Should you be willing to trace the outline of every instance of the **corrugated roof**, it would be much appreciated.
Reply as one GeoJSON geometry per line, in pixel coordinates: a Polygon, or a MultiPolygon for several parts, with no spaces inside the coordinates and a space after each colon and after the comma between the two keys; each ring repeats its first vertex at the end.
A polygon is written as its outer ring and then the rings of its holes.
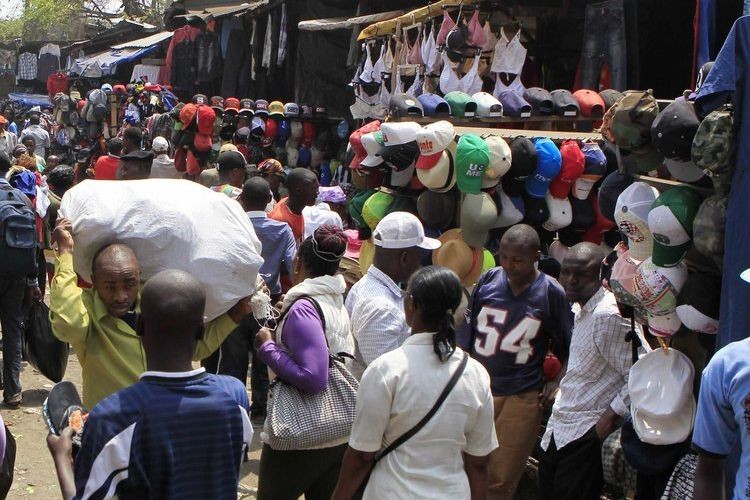
{"type": "Polygon", "coordinates": [[[207,7],[200,9],[190,9],[185,16],[198,16],[207,19],[214,18],[218,18],[226,16],[239,14],[268,4],[270,0],[254,0],[256,1],[241,3],[243,4],[217,7],[207,7]]]}
{"type": "Polygon", "coordinates": [[[112,46],[112,49],[141,48],[146,48],[164,41],[172,37],[173,33],[169,31],[166,31],[158,33],[143,38],[112,46]]]}

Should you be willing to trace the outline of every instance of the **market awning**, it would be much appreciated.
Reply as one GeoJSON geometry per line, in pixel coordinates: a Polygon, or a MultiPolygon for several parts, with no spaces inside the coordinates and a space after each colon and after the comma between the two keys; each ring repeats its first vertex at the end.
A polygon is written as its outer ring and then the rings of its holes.
{"type": "Polygon", "coordinates": [[[111,48],[116,50],[120,49],[135,48],[142,49],[154,46],[172,37],[173,33],[169,31],[166,31],[158,33],[140,39],[112,46],[111,48]]]}
{"type": "Polygon", "coordinates": [[[137,60],[150,54],[158,49],[158,43],[144,48],[134,48],[114,49],[80,59],[75,60],[71,66],[70,73],[90,78],[98,78],[113,74],[116,70],[118,64],[123,64],[137,60]]]}
{"type": "Polygon", "coordinates": [[[244,13],[250,10],[254,10],[265,5],[269,4],[269,0],[256,0],[251,2],[246,2],[241,4],[217,7],[207,7],[199,9],[189,9],[187,13],[176,17],[198,17],[206,21],[232,15],[236,16],[244,13]]]}
{"type": "Polygon", "coordinates": [[[298,29],[305,31],[325,31],[341,29],[350,29],[365,25],[395,18],[405,13],[404,9],[385,12],[349,18],[345,17],[341,18],[333,18],[312,20],[302,21],[298,23],[298,29]]]}
{"type": "Polygon", "coordinates": [[[442,1],[423,7],[413,10],[395,18],[382,21],[371,24],[360,32],[358,39],[360,41],[373,37],[386,35],[394,33],[397,25],[401,24],[402,26],[412,24],[423,22],[431,18],[441,15],[443,8],[448,8],[457,9],[461,5],[472,5],[480,2],[478,0],[442,0],[442,1]]]}

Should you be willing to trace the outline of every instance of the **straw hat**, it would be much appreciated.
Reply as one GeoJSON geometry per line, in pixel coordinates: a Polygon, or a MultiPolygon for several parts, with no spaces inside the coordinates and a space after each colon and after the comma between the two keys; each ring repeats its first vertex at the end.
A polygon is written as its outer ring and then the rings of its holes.
{"type": "Polygon", "coordinates": [[[449,268],[455,272],[464,286],[470,286],[474,284],[480,276],[482,272],[484,261],[483,248],[471,248],[462,238],[462,234],[461,229],[452,229],[440,235],[439,239],[442,244],[439,248],[433,251],[432,260],[433,264],[449,268]]]}

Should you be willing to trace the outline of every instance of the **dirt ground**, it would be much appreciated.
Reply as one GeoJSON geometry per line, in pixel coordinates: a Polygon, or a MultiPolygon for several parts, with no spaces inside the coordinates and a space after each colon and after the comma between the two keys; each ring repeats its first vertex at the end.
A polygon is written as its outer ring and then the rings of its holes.
{"type": "MultiPolygon", "coordinates": [[[[53,383],[24,361],[21,376],[21,382],[23,390],[23,401],[21,407],[17,409],[0,408],[0,414],[16,439],[17,447],[14,481],[7,499],[54,499],[61,498],[53,463],[46,446],[47,431],[42,415],[42,406],[53,383]]],[[[256,426],[249,461],[242,466],[238,498],[245,499],[252,499],[256,497],[260,451],[260,427],[256,426]]],[[[77,358],[71,349],[65,379],[75,383],[81,390],[81,368],[77,358]]]]}

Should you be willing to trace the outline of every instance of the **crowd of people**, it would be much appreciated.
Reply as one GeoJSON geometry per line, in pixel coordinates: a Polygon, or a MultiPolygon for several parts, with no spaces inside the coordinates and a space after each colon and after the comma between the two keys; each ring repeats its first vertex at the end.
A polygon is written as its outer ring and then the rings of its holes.
{"type": "MultiPolygon", "coordinates": [[[[553,273],[539,262],[551,260],[534,227],[518,223],[504,232],[494,262],[469,291],[453,270],[429,264],[441,241],[426,236],[421,220],[409,212],[392,210],[372,230],[373,260],[358,280],[344,279],[344,256],[357,258],[357,230],[347,214],[320,200],[347,198],[339,185],[321,187],[318,172],[309,168],[289,168],[276,158],[249,158],[247,134],[241,128],[227,137],[215,136],[216,159],[195,176],[175,169],[175,147],[166,136],[148,137],[138,125],[125,128],[95,157],[71,166],[50,152],[50,137],[42,111],[35,111],[21,127],[0,115],[0,188],[17,211],[33,213],[33,257],[27,269],[0,275],[3,364],[3,404],[8,409],[22,405],[20,377],[24,312],[30,301],[42,301],[49,282],[50,321],[56,337],[72,346],[82,366],[84,407],[91,409],[74,459],[73,428],[47,438],[64,498],[236,498],[240,467],[252,440],[254,426],[263,426],[258,499],[442,498],[513,499],[531,455],[537,456],[539,499],[598,499],[604,486],[603,444],[630,415],[628,376],[632,363],[633,323],[624,317],[607,281],[607,256],[600,246],[583,242],[569,249],[553,273]],[[280,315],[261,322],[253,313],[251,296],[241,300],[225,314],[204,325],[205,289],[186,271],[166,270],[142,283],[139,256],[122,242],[105,245],[92,258],[92,283],[82,283],[72,266],[75,247],[71,221],[57,215],[64,193],[84,179],[129,181],[152,178],[189,179],[238,201],[262,244],[261,290],[280,315]],[[304,395],[321,395],[339,388],[331,374],[339,362],[358,384],[351,426],[345,433],[279,449],[271,439],[273,392],[282,382],[304,395]],[[55,248],[54,265],[44,254],[55,248]],[[249,371],[251,392],[245,391],[249,371]]],[[[738,439],[748,440],[745,393],[747,346],[744,341],[719,352],[705,371],[693,439],[696,451],[695,498],[719,498],[724,458],[738,439]]],[[[750,472],[745,452],[737,477],[735,498],[744,495],[750,472]]]]}

